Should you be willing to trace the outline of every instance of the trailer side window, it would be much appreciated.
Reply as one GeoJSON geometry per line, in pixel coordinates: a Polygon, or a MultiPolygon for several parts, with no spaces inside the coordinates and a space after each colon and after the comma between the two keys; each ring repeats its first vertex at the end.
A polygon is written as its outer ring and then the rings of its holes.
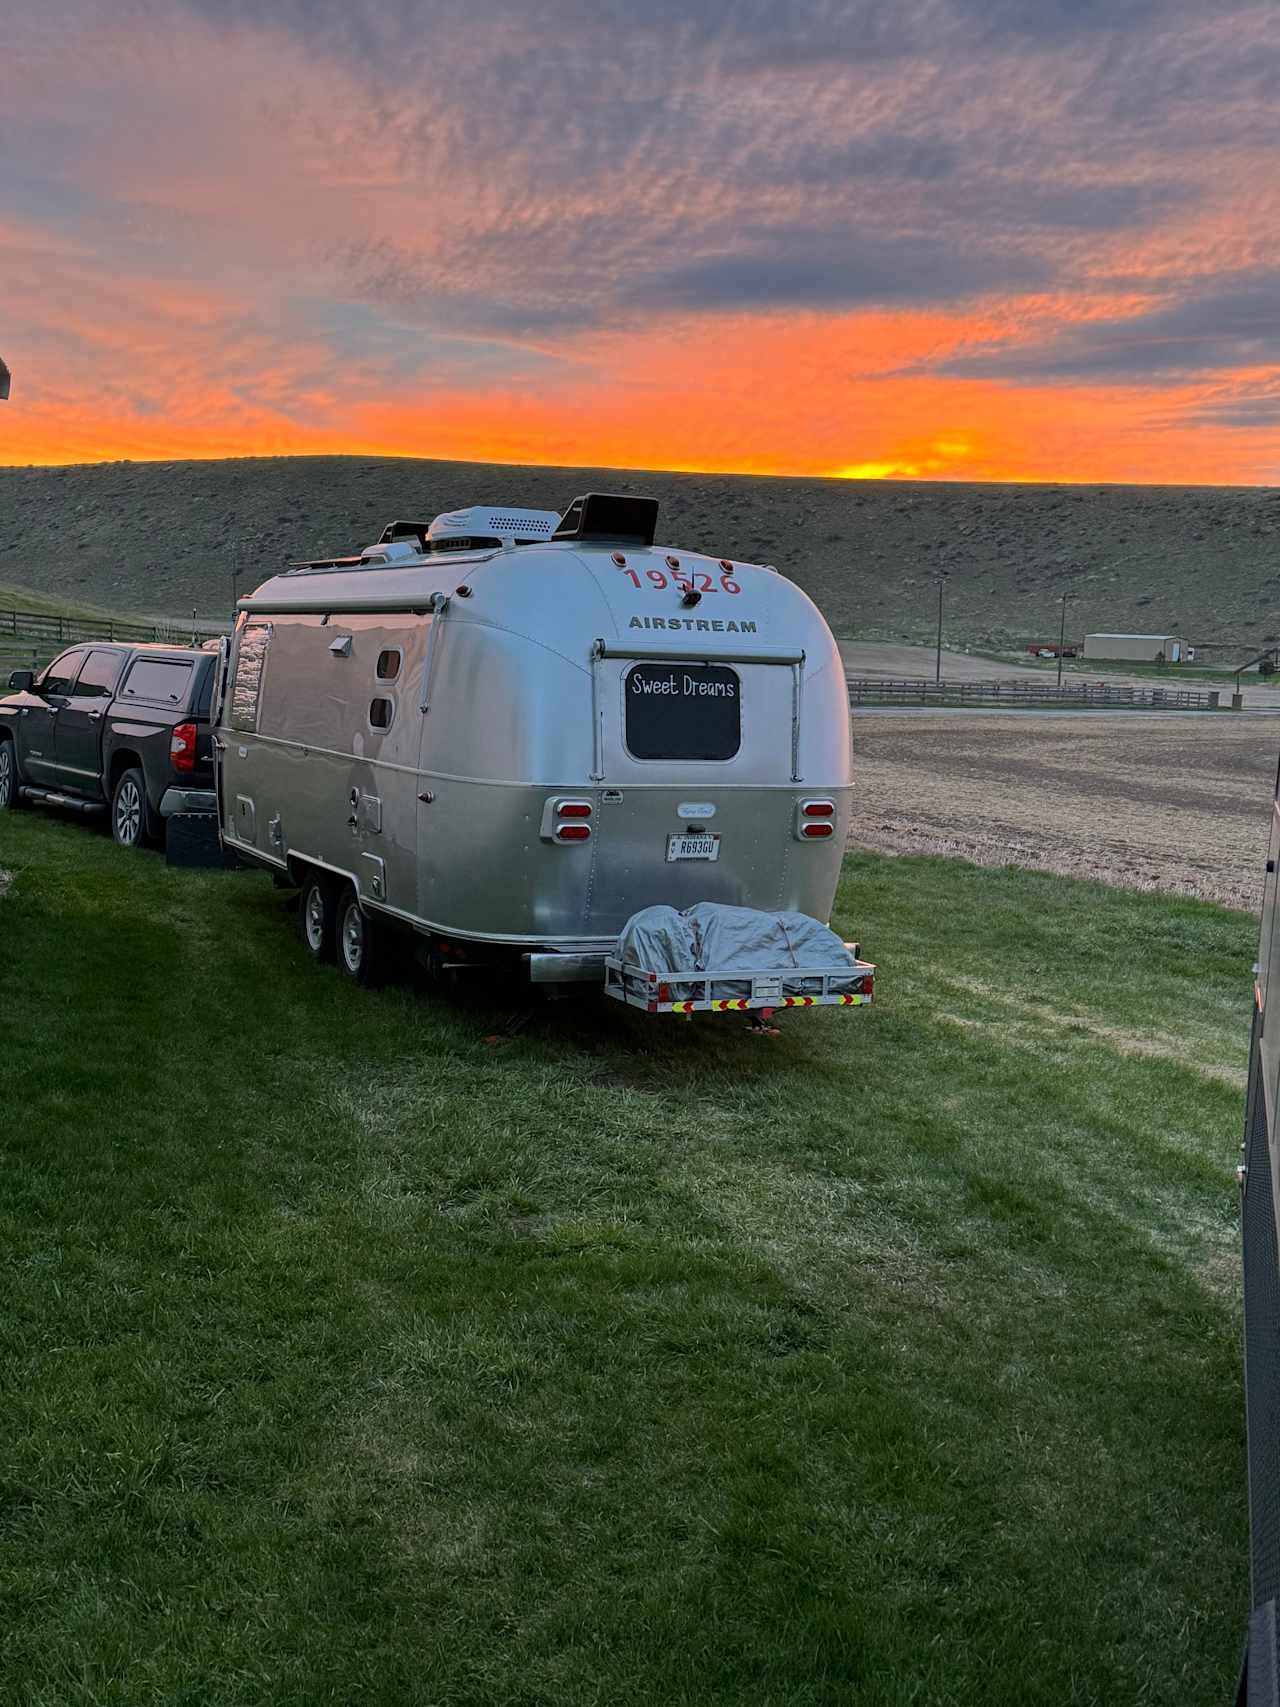
{"type": "Polygon", "coordinates": [[[396,680],[399,674],[401,666],[401,652],[397,649],[387,649],[380,652],[377,663],[376,675],[379,680],[388,682],[396,680]]]}
{"type": "Polygon", "coordinates": [[[269,623],[245,626],[240,636],[234,683],[232,687],[230,725],[232,729],[251,732],[256,730],[262,677],[271,630],[269,623]]]}
{"type": "Polygon", "coordinates": [[[371,702],[369,710],[369,722],[376,729],[388,729],[391,725],[393,714],[393,705],[391,699],[384,697],[375,697],[371,702]]]}
{"type": "Polygon", "coordinates": [[[737,672],[725,665],[671,663],[635,664],[626,674],[624,689],[626,745],[633,758],[685,761],[727,761],[736,755],[741,745],[741,683],[737,672]]]}

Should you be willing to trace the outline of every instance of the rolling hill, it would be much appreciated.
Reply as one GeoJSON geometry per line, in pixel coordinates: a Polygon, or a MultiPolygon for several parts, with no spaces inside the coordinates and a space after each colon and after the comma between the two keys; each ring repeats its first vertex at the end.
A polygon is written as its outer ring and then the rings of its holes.
{"type": "Polygon", "coordinates": [[[31,589],[47,600],[118,610],[217,616],[229,609],[233,583],[243,592],[293,559],[359,548],[394,517],[421,519],[468,502],[501,501],[557,510],[585,489],[645,491],[663,501],[660,539],[726,556],[773,564],[807,588],[841,636],[920,642],[936,632],[938,568],[946,568],[946,635],[950,644],[995,649],[1057,634],[1063,591],[1072,592],[1067,628],[1176,633],[1232,655],[1280,636],[1280,490],[1258,488],[965,485],[530,467],[352,456],[131,463],[0,469],[0,584],[31,589]]]}

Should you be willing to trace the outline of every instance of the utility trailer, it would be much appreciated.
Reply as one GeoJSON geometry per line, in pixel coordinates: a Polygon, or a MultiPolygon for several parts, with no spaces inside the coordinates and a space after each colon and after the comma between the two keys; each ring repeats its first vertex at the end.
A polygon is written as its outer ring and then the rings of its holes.
{"type": "MultiPolygon", "coordinates": [[[[560,515],[497,505],[388,524],[377,543],[353,555],[302,562],[241,598],[217,704],[218,813],[223,842],[237,856],[300,888],[303,943],[360,982],[375,978],[388,931],[409,932],[438,967],[512,962],[536,985],[592,984],[626,1000],[634,978],[610,985],[628,924],[647,908],[748,910],[766,919],[793,913],[821,930],[831,911],[852,809],[850,730],[843,662],[826,622],[803,591],[771,568],[656,544],[657,500],[630,495],[586,494],[560,515]]],[[[797,968],[793,957],[748,965],[735,953],[728,967],[751,1007],[853,1005],[824,978],[867,974],[833,937],[823,966],[797,968]],[[816,988],[774,1001],[781,975],[817,977],[816,988]]],[[[693,964],[704,993],[680,998],[691,1012],[732,1011],[693,964]]]]}

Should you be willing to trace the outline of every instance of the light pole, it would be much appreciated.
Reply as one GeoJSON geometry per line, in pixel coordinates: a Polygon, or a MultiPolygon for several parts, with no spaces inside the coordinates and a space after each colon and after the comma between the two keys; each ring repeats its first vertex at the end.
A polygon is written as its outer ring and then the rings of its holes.
{"type": "Polygon", "coordinates": [[[7,400],[10,394],[10,388],[11,376],[8,368],[4,361],[0,359],[0,400],[7,400]]]}
{"type": "Polygon", "coordinates": [[[944,588],[946,579],[949,572],[943,568],[938,568],[938,606],[936,652],[935,683],[941,685],[941,661],[943,626],[944,588]]]}
{"type": "Polygon", "coordinates": [[[1065,643],[1065,623],[1067,604],[1072,595],[1070,591],[1064,591],[1061,596],[1062,607],[1060,627],[1060,637],[1057,662],[1057,688],[1061,691],[1063,668],[1063,650],[1065,643]]]}

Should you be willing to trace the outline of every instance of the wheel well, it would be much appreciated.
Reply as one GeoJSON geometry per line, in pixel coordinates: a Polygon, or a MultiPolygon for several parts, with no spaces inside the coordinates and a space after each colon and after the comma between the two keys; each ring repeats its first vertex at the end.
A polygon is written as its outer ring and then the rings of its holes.
{"type": "Polygon", "coordinates": [[[288,875],[294,887],[302,888],[312,876],[325,880],[335,891],[351,880],[344,875],[317,864],[310,860],[290,854],[286,855],[288,875]]]}
{"type": "Polygon", "coordinates": [[[109,796],[114,794],[115,787],[124,771],[133,768],[142,769],[142,762],[139,756],[127,750],[118,750],[112,754],[107,782],[107,791],[109,796]]]}

